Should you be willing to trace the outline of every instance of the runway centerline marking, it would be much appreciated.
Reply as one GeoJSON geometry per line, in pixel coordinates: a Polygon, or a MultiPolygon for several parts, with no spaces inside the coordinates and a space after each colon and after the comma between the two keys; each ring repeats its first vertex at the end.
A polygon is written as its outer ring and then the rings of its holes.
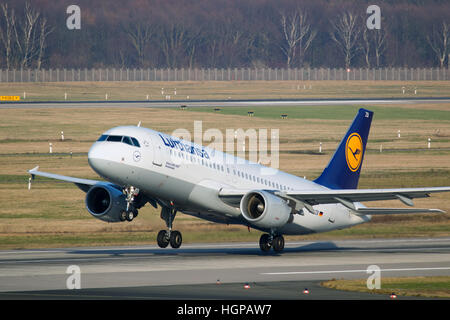
{"type": "MultiPolygon", "coordinates": [[[[277,272],[263,273],[259,273],[262,275],[284,275],[307,274],[317,274],[340,273],[367,273],[367,269],[354,269],[352,270],[334,270],[312,271],[304,271],[282,272],[277,272]]],[[[381,272],[388,272],[417,271],[421,271],[444,270],[450,270],[450,267],[425,267],[421,268],[393,268],[381,269],[381,272]]]]}

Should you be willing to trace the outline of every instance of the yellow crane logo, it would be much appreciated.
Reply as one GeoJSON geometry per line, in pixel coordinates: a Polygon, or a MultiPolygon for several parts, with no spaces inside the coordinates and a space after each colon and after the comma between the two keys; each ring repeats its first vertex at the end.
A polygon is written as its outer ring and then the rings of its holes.
{"type": "Polygon", "coordinates": [[[358,133],[351,133],[347,140],[345,152],[347,164],[349,168],[352,172],[356,172],[359,168],[361,164],[362,160],[363,152],[363,145],[361,137],[358,133]]]}

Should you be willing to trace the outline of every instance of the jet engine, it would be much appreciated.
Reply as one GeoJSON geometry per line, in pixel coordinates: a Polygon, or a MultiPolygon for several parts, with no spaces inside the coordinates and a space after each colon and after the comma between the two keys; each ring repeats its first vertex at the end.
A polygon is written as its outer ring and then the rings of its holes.
{"type": "Polygon", "coordinates": [[[90,188],[86,195],[85,204],[90,214],[96,218],[108,222],[117,222],[122,221],[121,216],[124,211],[126,211],[127,205],[125,194],[120,190],[109,184],[105,184],[97,184],[90,188]]]}
{"type": "Polygon", "coordinates": [[[242,214],[246,220],[257,227],[270,229],[284,226],[290,219],[292,209],[291,208],[286,201],[268,192],[259,190],[249,191],[240,201],[240,209],[242,214]]]}

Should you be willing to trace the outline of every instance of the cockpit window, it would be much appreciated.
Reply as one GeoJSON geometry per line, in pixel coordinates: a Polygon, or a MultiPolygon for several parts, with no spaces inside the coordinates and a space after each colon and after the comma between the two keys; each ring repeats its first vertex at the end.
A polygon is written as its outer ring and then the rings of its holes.
{"type": "Polygon", "coordinates": [[[101,135],[101,137],[96,141],[106,141],[106,140],[108,137],[108,135],[101,135]]]}
{"type": "Polygon", "coordinates": [[[137,139],[133,137],[130,138],[132,139],[134,146],[135,144],[135,146],[140,148],[140,145],[137,139]]]}
{"type": "Polygon", "coordinates": [[[122,138],[122,136],[118,136],[110,135],[107,139],[107,141],[112,142],[121,142],[122,138]]]}
{"type": "Polygon", "coordinates": [[[102,135],[97,141],[119,142],[120,142],[133,146],[140,148],[140,145],[137,139],[133,137],[123,136],[109,135],[102,135]]]}
{"type": "Polygon", "coordinates": [[[122,142],[127,144],[129,145],[133,145],[133,144],[130,137],[126,136],[124,136],[122,140],[122,142]]]}

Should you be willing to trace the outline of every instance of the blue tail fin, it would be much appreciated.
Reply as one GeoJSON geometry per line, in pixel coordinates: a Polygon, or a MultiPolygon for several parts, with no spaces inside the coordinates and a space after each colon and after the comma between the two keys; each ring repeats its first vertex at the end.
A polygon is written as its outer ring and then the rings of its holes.
{"type": "Polygon", "coordinates": [[[320,176],[314,182],[332,189],[357,189],[359,178],[365,150],[373,115],[373,112],[365,109],[360,108],[348,131],[342,140],[329,163],[320,176]]]}

